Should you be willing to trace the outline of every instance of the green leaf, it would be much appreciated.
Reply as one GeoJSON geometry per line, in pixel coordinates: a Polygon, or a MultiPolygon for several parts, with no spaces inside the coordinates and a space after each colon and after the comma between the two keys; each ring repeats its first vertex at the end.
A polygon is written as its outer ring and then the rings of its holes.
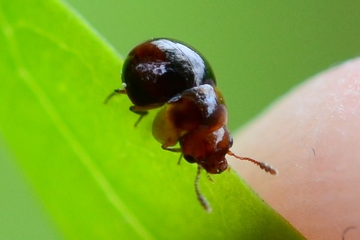
{"type": "Polygon", "coordinates": [[[241,239],[304,239],[301,235],[260,199],[231,171],[214,177],[215,184],[210,183],[203,173],[200,182],[200,189],[212,205],[213,211],[210,215],[204,211],[196,199],[194,188],[196,166],[183,162],[177,166],[178,155],[161,150],[160,145],[152,138],[150,130],[154,113],[144,119],[137,128],[132,127],[138,117],[127,110],[131,103],[125,96],[116,96],[105,106],[103,101],[112,90],[120,86],[121,59],[110,46],[65,5],[53,0],[13,0],[0,2],[0,137],[4,143],[2,147],[10,153],[8,158],[20,167],[36,195],[44,206],[47,213],[63,236],[70,239],[241,239]]]}

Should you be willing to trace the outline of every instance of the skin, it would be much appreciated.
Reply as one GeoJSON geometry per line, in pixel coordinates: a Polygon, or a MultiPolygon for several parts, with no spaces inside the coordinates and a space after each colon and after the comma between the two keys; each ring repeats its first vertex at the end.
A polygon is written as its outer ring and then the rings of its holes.
{"type": "Polygon", "coordinates": [[[360,58],[347,62],[321,73],[297,87],[274,104],[269,109],[239,132],[234,138],[233,152],[269,163],[279,171],[279,175],[275,176],[263,173],[254,165],[228,157],[231,165],[265,201],[286,219],[308,239],[359,239],[360,233],[360,104],[360,58]]]}

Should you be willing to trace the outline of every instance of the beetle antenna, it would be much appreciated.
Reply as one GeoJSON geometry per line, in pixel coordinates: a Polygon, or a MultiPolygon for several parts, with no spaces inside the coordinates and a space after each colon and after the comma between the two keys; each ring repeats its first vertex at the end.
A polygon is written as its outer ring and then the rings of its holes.
{"type": "Polygon", "coordinates": [[[249,161],[259,166],[259,167],[267,172],[268,172],[273,175],[277,175],[278,173],[278,171],[276,169],[269,165],[263,162],[260,162],[256,160],[246,157],[242,157],[238,156],[229,150],[227,153],[228,154],[240,160],[244,160],[249,161]]]}
{"type": "Polygon", "coordinates": [[[199,180],[200,178],[201,168],[198,164],[197,176],[196,174],[195,183],[195,189],[197,197],[201,205],[202,205],[206,212],[210,213],[212,210],[212,209],[209,203],[206,199],[201,193],[198,186],[199,180]]]}

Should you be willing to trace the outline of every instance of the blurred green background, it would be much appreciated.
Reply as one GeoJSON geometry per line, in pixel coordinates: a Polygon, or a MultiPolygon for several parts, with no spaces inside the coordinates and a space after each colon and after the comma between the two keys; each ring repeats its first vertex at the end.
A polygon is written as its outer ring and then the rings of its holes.
{"type": "MultiPolygon", "coordinates": [[[[319,72],[350,58],[358,56],[360,41],[360,1],[354,1],[268,1],[257,2],[253,1],[208,1],[192,0],[182,1],[156,0],[152,1],[138,0],[120,0],[116,1],[104,0],[68,0],[67,3],[83,16],[121,55],[125,56],[136,44],[153,37],[169,37],[181,40],[195,47],[209,60],[215,72],[219,86],[226,98],[229,110],[229,126],[233,130],[251,119],[277,98],[299,83],[319,72]]],[[[41,206],[28,188],[21,174],[12,163],[6,162],[6,151],[0,149],[0,160],[1,192],[7,195],[0,198],[1,209],[0,226],[0,239],[9,239],[55,239],[58,234],[52,227],[41,206]]],[[[109,91],[120,86],[120,78],[118,86],[109,85],[109,91]]]]}
{"type": "MultiPolygon", "coordinates": [[[[271,102],[297,84],[313,75],[347,59],[358,56],[360,52],[360,1],[260,1],[203,1],[199,0],[181,1],[157,0],[153,1],[137,0],[120,0],[116,1],[106,0],[68,0],[67,2],[81,14],[124,57],[136,44],[153,37],[169,37],[181,40],[195,47],[209,60],[215,72],[218,83],[227,101],[229,109],[229,126],[233,130],[256,115],[271,102]]],[[[112,89],[119,86],[108,86],[112,89]]]]}

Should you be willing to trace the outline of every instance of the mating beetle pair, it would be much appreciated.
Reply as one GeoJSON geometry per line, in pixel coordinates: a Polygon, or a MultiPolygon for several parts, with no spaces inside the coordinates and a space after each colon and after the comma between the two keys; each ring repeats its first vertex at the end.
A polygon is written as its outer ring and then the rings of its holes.
{"type": "Polygon", "coordinates": [[[234,142],[226,126],[227,122],[227,111],[223,96],[216,86],[215,76],[208,62],[197,51],[182,43],[169,39],[153,39],[136,46],[128,55],[124,63],[122,73],[122,88],[117,90],[108,97],[106,101],[116,94],[127,94],[134,105],[129,108],[134,113],[139,114],[139,118],[135,125],[152,109],[161,108],[154,119],[152,132],[155,139],[162,144],[161,147],[165,150],[181,153],[186,161],[199,164],[195,183],[195,187],[198,199],[207,212],[211,210],[209,205],[198,189],[198,182],[201,169],[205,169],[208,173],[219,174],[229,167],[225,155],[231,155],[238,159],[250,161],[271,174],[277,174],[276,170],[268,165],[250,158],[242,157],[236,155],[229,150],[234,142]],[[179,142],[180,148],[173,147],[179,142]]]}

